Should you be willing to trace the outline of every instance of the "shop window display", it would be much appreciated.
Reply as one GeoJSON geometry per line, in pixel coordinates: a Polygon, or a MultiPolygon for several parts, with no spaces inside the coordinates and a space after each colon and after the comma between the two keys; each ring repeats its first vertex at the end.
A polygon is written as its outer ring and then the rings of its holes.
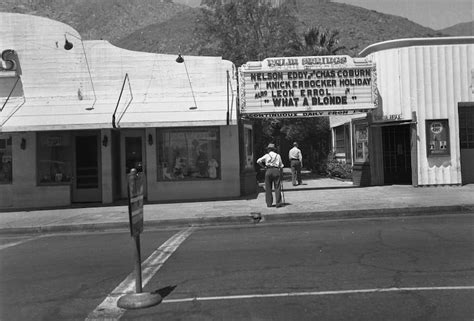
{"type": "Polygon", "coordinates": [[[62,184],[71,182],[72,170],[72,157],[73,153],[72,138],[69,133],[38,133],[38,180],[40,184],[62,184]]]}
{"type": "Polygon", "coordinates": [[[0,184],[12,184],[12,137],[6,138],[0,138],[0,184]]]}
{"type": "Polygon", "coordinates": [[[219,128],[201,128],[199,129],[175,129],[157,130],[158,144],[157,154],[158,164],[158,181],[164,181],[188,180],[211,179],[220,179],[220,151],[219,128]]]}
{"type": "Polygon", "coordinates": [[[254,160],[253,147],[253,131],[251,127],[244,126],[244,134],[245,154],[246,158],[245,159],[245,168],[248,169],[254,169],[254,164],[255,164],[254,160]]]}
{"type": "Polygon", "coordinates": [[[368,135],[368,127],[365,123],[360,125],[355,125],[355,145],[354,147],[355,151],[354,155],[355,159],[354,158],[355,162],[368,162],[369,158],[368,135]]]}

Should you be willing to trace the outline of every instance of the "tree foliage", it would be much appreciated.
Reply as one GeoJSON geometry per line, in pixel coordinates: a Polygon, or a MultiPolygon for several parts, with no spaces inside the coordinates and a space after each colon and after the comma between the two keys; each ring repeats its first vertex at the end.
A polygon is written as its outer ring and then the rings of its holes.
{"type": "Polygon", "coordinates": [[[198,36],[204,40],[207,45],[201,48],[201,53],[208,54],[210,50],[239,66],[251,60],[261,60],[267,57],[280,56],[287,54],[291,54],[293,49],[297,46],[298,38],[296,24],[295,7],[286,2],[275,8],[266,0],[236,0],[223,2],[219,0],[203,0],[202,18],[198,21],[197,32],[198,36]]]}
{"type": "Polygon", "coordinates": [[[346,48],[343,46],[339,46],[339,38],[338,40],[339,31],[335,30],[331,30],[320,26],[313,26],[306,31],[303,35],[303,41],[299,41],[295,50],[297,52],[301,55],[316,56],[331,55],[335,55],[342,50],[346,48]]]}
{"type": "MultiPolygon", "coordinates": [[[[197,29],[199,36],[206,45],[202,47],[201,54],[207,54],[220,55],[239,66],[249,61],[255,60],[259,61],[269,57],[334,55],[345,47],[339,46],[338,32],[326,28],[313,26],[300,35],[297,30],[296,5],[294,0],[285,1],[281,6],[274,7],[266,0],[203,0],[202,4],[206,6],[202,11],[202,17],[199,21],[197,29]]],[[[264,146],[270,142],[280,144],[284,140],[288,142],[298,141],[306,156],[305,166],[317,170],[326,160],[330,147],[330,136],[329,121],[327,117],[287,119],[265,119],[253,121],[256,134],[255,143],[258,154],[264,150],[264,146]]]]}

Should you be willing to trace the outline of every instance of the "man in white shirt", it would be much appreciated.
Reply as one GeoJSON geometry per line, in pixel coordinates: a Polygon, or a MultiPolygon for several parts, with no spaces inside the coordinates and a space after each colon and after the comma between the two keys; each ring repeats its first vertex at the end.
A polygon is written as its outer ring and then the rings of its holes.
{"type": "Polygon", "coordinates": [[[289,157],[292,175],[292,185],[294,186],[301,185],[302,183],[301,173],[302,163],[302,155],[301,151],[298,147],[298,143],[294,141],[293,146],[294,146],[289,152],[289,157]]]}
{"type": "Polygon", "coordinates": [[[274,144],[270,143],[267,148],[268,153],[257,160],[257,163],[266,168],[265,177],[265,198],[267,207],[272,207],[273,201],[272,188],[274,185],[275,193],[276,208],[283,206],[281,199],[281,184],[282,170],[284,166],[280,156],[276,151],[276,148],[274,144]]]}

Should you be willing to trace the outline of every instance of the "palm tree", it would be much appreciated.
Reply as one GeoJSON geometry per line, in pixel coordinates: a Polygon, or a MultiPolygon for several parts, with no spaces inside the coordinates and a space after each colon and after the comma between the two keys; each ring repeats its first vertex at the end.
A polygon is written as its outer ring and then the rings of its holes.
{"type": "Polygon", "coordinates": [[[337,54],[341,50],[346,48],[343,46],[338,46],[339,42],[338,36],[340,31],[335,30],[331,30],[326,28],[320,27],[311,27],[303,34],[303,38],[304,42],[298,43],[295,49],[296,53],[300,55],[314,56],[333,55],[337,54]]]}

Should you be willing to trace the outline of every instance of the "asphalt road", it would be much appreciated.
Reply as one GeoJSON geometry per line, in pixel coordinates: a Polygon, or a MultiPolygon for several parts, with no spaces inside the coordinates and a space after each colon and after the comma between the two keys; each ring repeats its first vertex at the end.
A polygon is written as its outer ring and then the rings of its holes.
{"type": "Polygon", "coordinates": [[[163,302],[153,307],[127,311],[116,308],[113,297],[133,270],[133,243],[128,232],[7,237],[2,236],[0,241],[0,320],[96,320],[108,318],[118,320],[443,320],[474,320],[474,215],[440,215],[420,217],[329,221],[277,224],[262,223],[244,226],[145,231],[141,237],[141,243],[145,292],[159,291],[164,297],[163,302]]]}

